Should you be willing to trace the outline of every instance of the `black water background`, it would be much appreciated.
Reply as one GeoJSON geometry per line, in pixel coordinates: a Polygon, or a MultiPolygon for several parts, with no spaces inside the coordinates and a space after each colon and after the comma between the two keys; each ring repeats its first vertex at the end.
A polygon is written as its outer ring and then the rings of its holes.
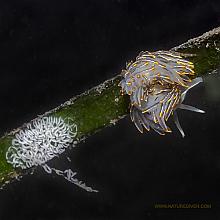
{"type": "MultiPolygon", "coordinates": [[[[72,97],[98,84],[120,72],[126,61],[132,59],[142,50],[151,50],[168,49],[202,33],[220,25],[220,3],[216,1],[170,1],[166,0],[154,1],[130,1],[126,0],[110,1],[95,0],[91,1],[29,1],[25,0],[9,1],[0,1],[0,98],[1,102],[0,123],[0,134],[8,131],[60,104],[72,97]]],[[[34,175],[25,177],[19,182],[13,183],[0,192],[0,220],[31,219],[146,219],[219,219],[220,213],[220,159],[219,136],[220,107],[219,96],[210,92],[208,83],[195,87],[187,98],[186,102],[206,110],[206,114],[202,115],[188,112],[180,111],[180,120],[187,136],[183,140],[176,130],[170,135],[162,137],[154,133],[140,135],[128,118],[122,120],[115,126],[104,130],[90,138],[72,151],[67,152],[72,161],[71,167],[78,172],[78,178],[101,191],[97,194],[90,194],[66,182],[62,178],[47,175],[39,168],[34,175]],[[212,203],[212,209],[159,210],[154,208],[154,203],[212,203]]],[[[57,166],[65,167],[64,157],[53,162],[57,166]]],[[[218,81],[211,79],[218,90],[218,81]]]]}

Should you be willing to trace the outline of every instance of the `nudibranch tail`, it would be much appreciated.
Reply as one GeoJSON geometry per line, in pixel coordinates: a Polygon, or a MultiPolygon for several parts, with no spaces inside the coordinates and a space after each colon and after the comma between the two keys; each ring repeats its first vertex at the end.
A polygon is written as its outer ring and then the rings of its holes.
{"type": "Polygon", "coordinates": [[[123,78],[119,84],[121,87],[123,92],[130,96],[131,104],[130,115],[132,120],[139,131],[143,134],[144,128],[148,131],[151,129],[162,135],[171,131],[166,123],[171,115],[173,114],[175,123],[182,136],[184,137],[184,133],[180,125],[176,111],[179,108],[201,113],[205,112],[194,107],[182,104],[188,91],[202,81],[202,77],[195,78],[194,65],[193,63],[182,58],[182,53],[181,55],[175,52],[165,51],[150,52],[146,51],[140,53],[134,62],[130,62],[122,72],[123,78]]]}

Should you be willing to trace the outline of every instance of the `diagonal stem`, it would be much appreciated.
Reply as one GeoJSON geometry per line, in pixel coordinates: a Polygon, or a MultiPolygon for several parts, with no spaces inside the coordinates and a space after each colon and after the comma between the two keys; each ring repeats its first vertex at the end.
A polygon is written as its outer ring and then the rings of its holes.
{"type": "MultiPolygon", "coordinates": [[[[73,120],[76,125],[77,123],[78,130],[77,141],[80,141],[100,130],[105,127],[113,125],[120,119],[126,116],[129,111],[129,100],[127,96],[121,96],[118,84],[122,76],[118,75],[115,77],[106,81],[100,85],[89,90],[82,94],[71,99],[57,108],[45,113],[43,116],[59,116],[63,118],[69,118],[73,120]]],[[[217,70],[220,65],[220,27],[208,32],[196,38],[192,39],[181,45],[170,49],[173,51],[186,54],[193,54],[193,56],[188,56],[188,60],[192,61],[195,65],[195,70],[198,75],[203,75],[217,70]]],[[[16,132],[26,126],[24,124],[23,126],[11,132],[0,138],[0,183],[2,184],[10,182],[13,178],[18,177],[25,172],[18,169],[13,168],[12,165],[8,164],[5,157],[7,150],[10,146],[16,132]]]]}

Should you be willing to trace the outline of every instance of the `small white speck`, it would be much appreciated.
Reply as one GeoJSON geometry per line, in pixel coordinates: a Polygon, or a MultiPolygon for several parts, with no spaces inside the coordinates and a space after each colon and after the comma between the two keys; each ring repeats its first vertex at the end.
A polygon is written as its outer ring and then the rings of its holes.
{"type": "Polygon", "coordinates": [[[115,125],[118,120],[117,119],[113,119],[109,122],[114,125],[115,125]]]}

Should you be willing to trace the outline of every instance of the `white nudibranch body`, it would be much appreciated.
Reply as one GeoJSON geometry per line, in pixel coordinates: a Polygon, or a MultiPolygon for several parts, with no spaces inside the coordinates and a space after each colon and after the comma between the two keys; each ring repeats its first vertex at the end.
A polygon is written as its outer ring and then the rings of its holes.
{"type": "Polygon", "coordinates": [[[131,62],[127,64],[126,69],[122,71],[123,80],[119,84],[122,88],[122,93],[127,93],[130,97],[131,104],[130,115],[132,120],[139,131],[143,133],[143,128],[149,131],[150,128],[163,135],[167,132],[171,132],[171,129],[165,124],[172,114],[174,118],[174,121],[182,136],[185,136],[178,119],[176,111],[177,108],[189,110],[201,113],[205,112],[194,107],[182,104],[185,98],[187,91],[199,83],[203,81],[201,77],[190,79],[195,77],[194,67],[193,63],[186,60],[176,52],[162,51],[153,52],[151,53],[146,51],[139,54],[135,62],[131,62]]]}
{"type": "Polygon", "coordinates": [[[62,176],[69,181],[90,192],[97,192],[97,190],[93,190],[92,188],[87,186],[84,183],[73,177],[77,174],[70,169],[64,171],[58,170],[54,168],[49,167],[46,163],[55,157],[58,156],[66,150],[74,141],[77,134],[77,127],[72,120],[63,119],[59,117],[48,116],[34,120],[32,123],[27,124],[26,128],[25,128],[17,133],[12,141],[11,145],[6,153],[6,158],[8,163],[12,164],[16,168],[27,169],[36,166],[42,166],[46,172],[51,173],[53,171],[57,174],[62,176]]]}

